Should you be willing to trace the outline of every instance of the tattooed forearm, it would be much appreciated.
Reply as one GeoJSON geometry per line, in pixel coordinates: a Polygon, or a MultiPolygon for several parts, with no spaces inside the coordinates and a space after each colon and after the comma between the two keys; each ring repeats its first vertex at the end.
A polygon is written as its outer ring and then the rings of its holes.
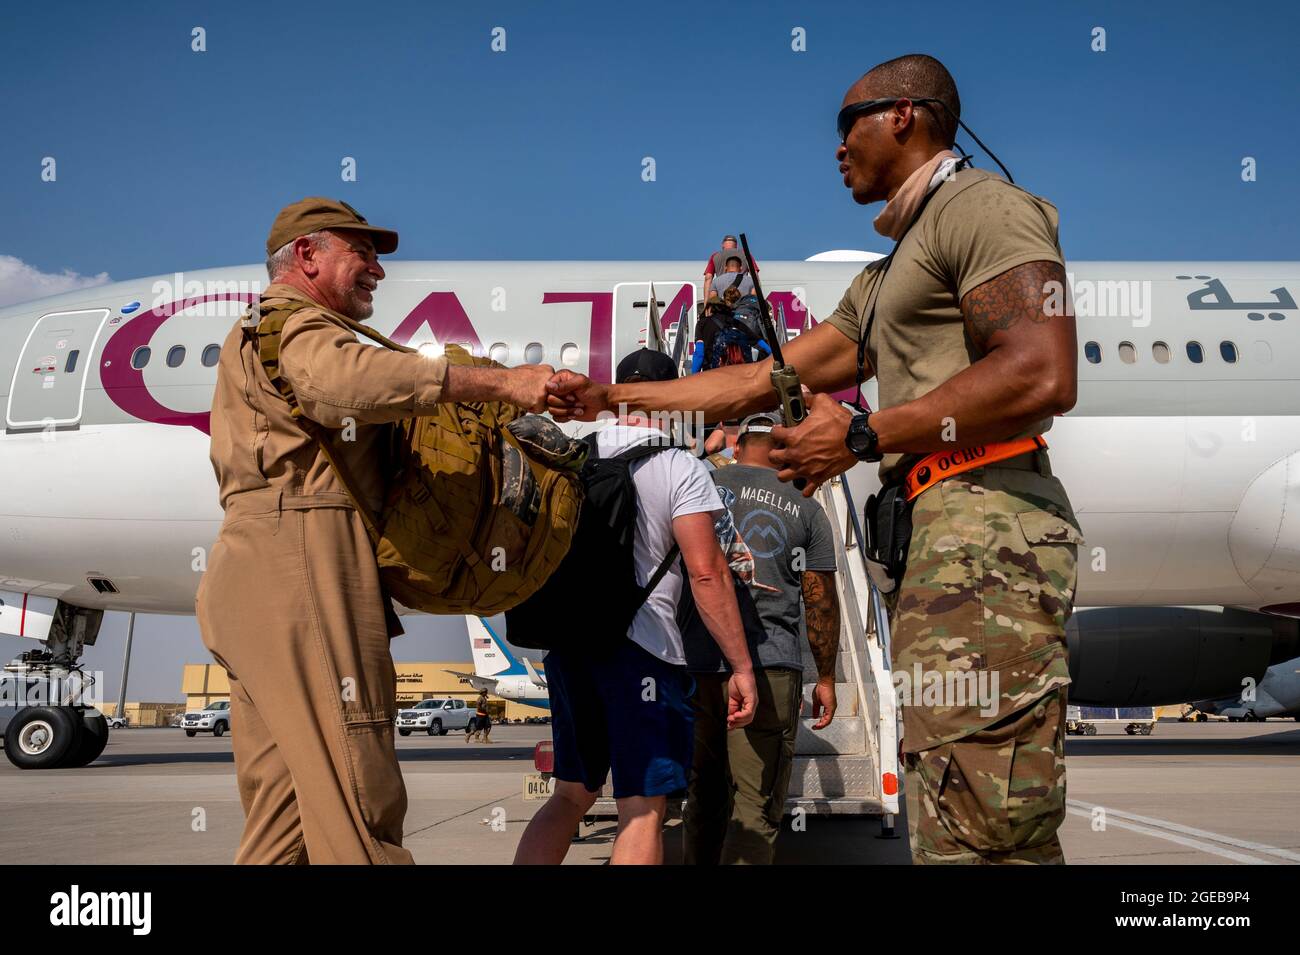
{"type": "Polygon", "coordinates": [[[840,630],[840,614],[833,573],[808,571],[802,574],[802,588],[808,641],[820,677],[834,677],[840,630]]]}
{"type": "Polygon", "coordinates": [[[1023,319],[1036,323],[1043,323],[1054,317],[1044,305],[1054,290],[1065,289],[1066,276],[1064,268],[1058,262],[1036,261],[1015,267],[970,290],[960,302],[968,335],[982,354],[986,354],[996,333],[1010,329],[1023,319]]]}

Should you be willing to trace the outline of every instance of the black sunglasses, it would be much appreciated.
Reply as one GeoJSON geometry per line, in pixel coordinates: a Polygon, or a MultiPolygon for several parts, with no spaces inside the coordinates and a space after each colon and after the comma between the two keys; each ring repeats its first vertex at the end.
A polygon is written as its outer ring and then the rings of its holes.
{"type": "Polygon", "coordinates": [[[839,113],[837,119],[837,130],[841,143],[845,142],[856,120],[863,115],[881,108],[890,107],[904,100],[911,102],[914,106],[929,103],[940,103],[938,99],[928,98],[912,99],[908,97],[896,97],[879,98],[846,105],[839,113]]]}

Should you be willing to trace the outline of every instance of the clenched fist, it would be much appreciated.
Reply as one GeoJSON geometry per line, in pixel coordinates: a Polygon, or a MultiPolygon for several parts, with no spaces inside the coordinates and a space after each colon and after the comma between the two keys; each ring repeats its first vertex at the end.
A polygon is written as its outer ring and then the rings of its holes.
{"type": "Polygon", "coordinates": [[[586,376],[567,370],[562,370],[552,376],[546,387],[547,392],[546,407],[557,422],[578,421],[594,421],[601,412],[612,410],[609,406],[609,396],[610,386],[594,382],[586,376]]]}
{"type": "Polygon", "coordinates": [[[548,396],[547,384],[555,374],[554,367],[544,364],[521,366],[507,370],[504,400],[530,412],[539,413],[546,411],[548,396]]]}

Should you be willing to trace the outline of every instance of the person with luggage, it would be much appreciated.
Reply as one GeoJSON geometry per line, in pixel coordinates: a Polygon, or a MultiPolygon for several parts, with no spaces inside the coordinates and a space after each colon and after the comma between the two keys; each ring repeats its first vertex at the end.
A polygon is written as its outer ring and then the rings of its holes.
{"type": "Polygon", "coordinates": [[[444,402],[507,402],[533,411],[544,408],[548,365],[507,369],[453,365],[443,358],[363,345],[349,325],[371,316],[375,289],[386,275],[378,257],[397,250],[398,233],[372,225],[346,202],[310,196],[279,211],[265,243],[270,284],[244,319],[233,326],[221,347],[211,417],[211,456],[225,517],[196,595],[196,613],[204,643],[230,679],[236,772],[245,821],[236,863],[412,863],[401,841],[407,798],[394,747],[396,680],[389,640],[403,631],[382,584],[374,546],[352,498],[318,437],[322,429],[348,431],[332,450],[350,473],[363,504],[378,512],[388,476],[382,464],[394,421],[431,414],[444,402]],[[262,316],[290,314],[274,334],[278,374],[290,395],[272,385],[264,359],[270,338],[260,334],[262,316]]]}
{"type": "MultiPolygon", "coordinates": [[[[582,579],[569,581],[563,564],[553,580],[571,620],[560,609],[534,626],[540,629],[574,628],[574,636],[547,654],[545,667],[551,702],[556,784],[554,793],[529,823],[516,851],[516,864],[558,864],[564,860],[572,835],[610,775],[619,821],[611,859],[612,864],[660,864],[663,858],[662,829],[668,797],[686,790],[693,743],[690,678],[675,614],[683,583],[683,563],[705,626],[733,672],[724,693],[727,725],[739,729],[752,719],[755,702],[754,676],[726,559],[714,534],[714,516],[722,505],[700,460],[675,444],[644,415],[627,413],[594,434],[591,451],[608,466],[603,473],[623,475],[595,491],[590,483],[583,517],[600,524],[600,541],[611,537],[605,510],[608,501],[633,499],[635,518],[627,542],[629,553],[622,588],[635,594],[630,626],[623,626],[627,608],[611,606],[609,592],[620,589],[619,582],[596,582],[600,564],[586,565],[582,579]]],[[[660,381],[676,377],[675,363],[662,353],[643,348],[618,363],[618,381],[660,381]]],[[[531,646],[528,604],[505,616],[511,642],[531,646]]],[[[582,568],[585,539],[581,523],[567,562],[582,568]]],[[[620,554],[600,559],[600,563],[619,563],[620,554]]]]}

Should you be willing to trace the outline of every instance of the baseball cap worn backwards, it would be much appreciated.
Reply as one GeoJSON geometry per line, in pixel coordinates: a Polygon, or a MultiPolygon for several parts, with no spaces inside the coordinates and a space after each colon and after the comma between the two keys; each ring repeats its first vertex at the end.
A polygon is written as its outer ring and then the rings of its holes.
{"type": "Polygon", "coordinates": [[[774,415],[760,412],[749,416],[741,422],[739,434],[743,435],[749,433],[770,433],[774,427],[780,423],[774,415]]]}
{"type": "Polygon", "coordinates": [[[363,216],[347,203],[325,197],[313,196],[302,199],[283,208],[276,217],[267,238],[267,255],[271,254],[294,239],[325,229],[347,229],[370,233],[377,254],[392,254],[398,247],[398,233],[369,224],[363,216]]]}

